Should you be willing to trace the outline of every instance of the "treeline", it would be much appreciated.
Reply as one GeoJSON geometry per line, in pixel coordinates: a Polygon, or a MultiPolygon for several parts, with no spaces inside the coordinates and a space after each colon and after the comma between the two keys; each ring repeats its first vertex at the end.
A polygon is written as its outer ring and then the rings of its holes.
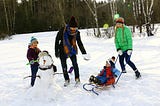
{"type": "Polygon", "coordinates": [[[110,2],[104,2],[96,3],[96,7],[94,4],[95,4],[95,0],[0,0],[0,37],[2,37],[19,33],[25,33],[36,32],[53,30],[57,30],[66,23],[68,22],[71,16],[75,16],[77,18],[78,22],[79,28],[91,28],[96,27],[96,24],[94,15],[91,10],[96,11],[98,22],[99,27],[101,27],[106,23],[110,26],[114,26],[114,14],[118,13],[121,16],[125,18],[125,23],[128,25],[136,25],[141,26],[147,22],[152,23],[156,23],[160,22],[160,16],[159,12],[160,10],[160,6],[157,4],[160,4],[160,0],[113,0],[115,1],[110,0],[110,2]]]}

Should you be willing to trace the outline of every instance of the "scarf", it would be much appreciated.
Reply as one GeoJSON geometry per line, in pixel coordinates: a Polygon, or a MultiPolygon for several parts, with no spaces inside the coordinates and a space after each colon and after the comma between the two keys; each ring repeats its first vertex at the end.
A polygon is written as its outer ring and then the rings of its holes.
{"type": "Polygon", "coordinates": [[[64,51],[66,54],[66,55],[70,57],[70,56],[75,55],[78,53],[76,42],[76,37],[77,31],[73,34],[72,35],[69,29],[69,28],[68,26],[66,30],[66,28],[64,29],[63,40],[64,51]]]}

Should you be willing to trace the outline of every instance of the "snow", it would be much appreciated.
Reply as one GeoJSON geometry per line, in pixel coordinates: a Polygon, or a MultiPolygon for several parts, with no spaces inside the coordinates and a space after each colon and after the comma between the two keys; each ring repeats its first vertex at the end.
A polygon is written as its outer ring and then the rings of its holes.
{"type": "MultiPolygon", "coordinates": [[[[133,52],[131,60],[135,63],[142,75],[142,79],[135,79],[135,74],[129,66],[126,66],[127,70],[127,73],[122,75],[117,85],[115,85],[115,88],[109,86],[107,89],[98,91],[99,96],[92,93],[86,92],[82,87],[84,83],[88,82],[90,75],[96,75],[98,73],[105,63],[105,61],[113,55],[117,57],[117,53],[115,49],[114,38],[108,39],[100,38],[96,38],[92,36],[87,36],[86,33],[87,30],[81,30],[81,38],[85,47],[86,51],[90,54],[92,60],[86,61],[84,60],[79,50],[78,57],[78,63],[80,71],[81,85],[78,87],[74,87],[74,74],[70,75],[71,80],[71,84],[67,87],[63,87],[64,80],[62,74],[54,75],[52,83],[49,87],[39,86],[40,79],[37,78],[35,86],[32,88],[28,88],[30,83],[30,78],[22,79],[26,76],[30,75],[30,67],[25,64],[28,62],[26,58],[27,46],[31,37],[31,36],[35,36],[39,41],[39,45],[38,45],[41,50],[47,50],[52,55],[54,62],[58,69],[58,72],[62,72],[60,60],[54,57],[54,43],[57,32],[46,32],[38,33],[24,34],[14,35],[10,40],[8,39],[0,41],[0,54],[1,58],[0,65],[0,106],[83,106],[88,106],[90,105],[95,106],[99,105],[100,106],[160,106],[160,88],[159,84],[160,80],[160,62],[160,40],[159,31],[157,31],[156,35],[152,37],[145,37],[133,36],[133,52]]],[[[68,58],[68,68],[72,64],[68,58]]],[[[120,69],[119,62],[117,62],[116,65],[118,69],[120,69]]]]}

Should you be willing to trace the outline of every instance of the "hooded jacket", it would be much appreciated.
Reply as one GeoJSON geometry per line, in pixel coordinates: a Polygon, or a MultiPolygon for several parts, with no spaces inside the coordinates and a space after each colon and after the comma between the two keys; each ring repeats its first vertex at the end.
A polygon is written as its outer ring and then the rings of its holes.
{"type": "Polygon", "coordinates": [[[120,50],[124,51],[123,52],[128,50],[132,50],[132,35],[131,30],[126,26],[124,24],[122,28],[116,28],[115,37],[115,44],[117,51],[120,50]]]}

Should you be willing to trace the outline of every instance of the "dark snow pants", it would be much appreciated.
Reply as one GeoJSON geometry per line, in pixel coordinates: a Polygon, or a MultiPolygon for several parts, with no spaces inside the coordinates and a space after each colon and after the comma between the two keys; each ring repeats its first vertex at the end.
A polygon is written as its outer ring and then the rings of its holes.
{"type": "MultiPolygon", "coordinates": [[[[66,56],[60,56],[61,64],[63,72],[64,78],[65,80],[69,80],[69,76],[67,70],[67,62],[66,64],[67,59],[66,56]]],[[[77,63],[77,59],[76,55],[71,55],[73,56],[69,57],[70,58],[74,69],[75,79],[78,78],[79,78],[79,68],[77,63]]]]}
{"type": "Polygon", "coordinates": [[[126,62],[134,71],[137,70],[137,69],[134,63],[129,59],[132,57],[128,55],[127,52],[123,52],[123,54],[121,55],[119,55],[119,60],[122,71],[125,70],[124,60],[124,58],[126,62]]]}
{"type": "Polygon", "coordinates": [[[38,72],[38,65],[31,65],[31,86],[34,86],[35,81],[37,72],[38,72]]]}

